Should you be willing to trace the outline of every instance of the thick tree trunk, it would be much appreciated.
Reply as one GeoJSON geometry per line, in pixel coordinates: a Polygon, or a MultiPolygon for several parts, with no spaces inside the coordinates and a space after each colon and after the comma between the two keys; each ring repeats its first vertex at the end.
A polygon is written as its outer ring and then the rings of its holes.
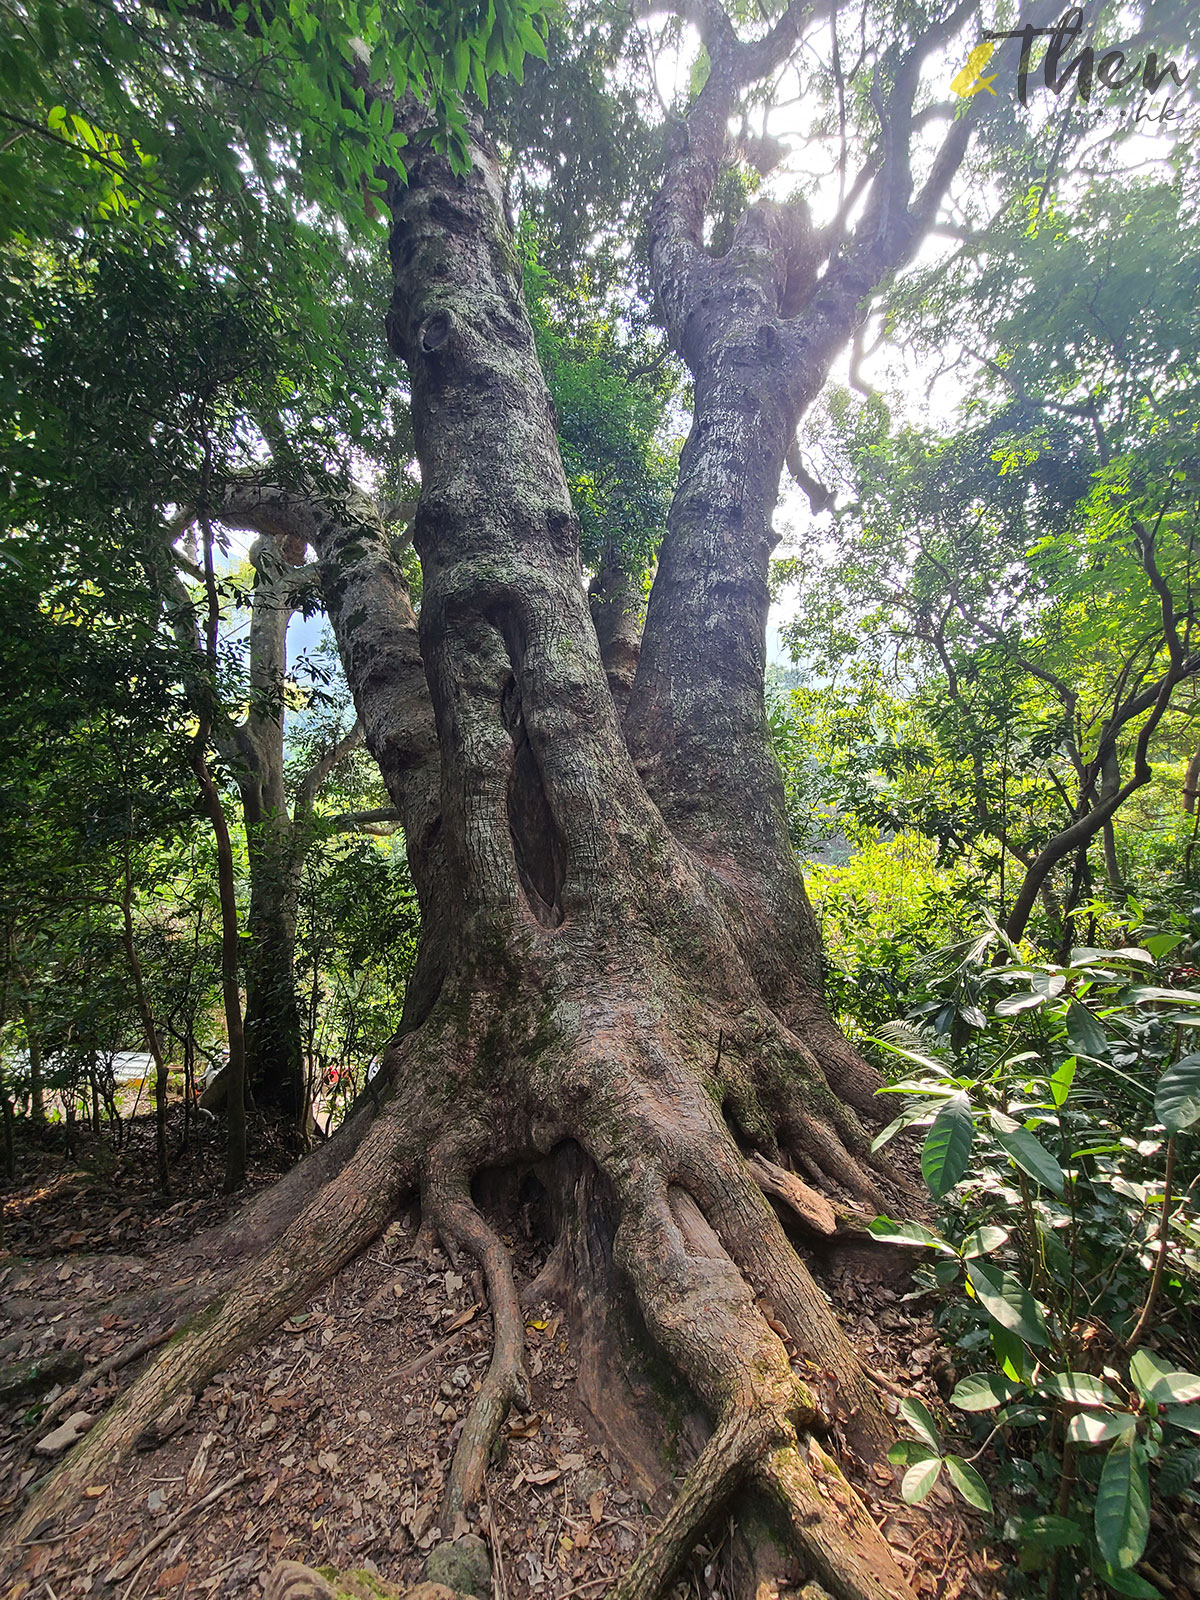
{"type": "Polygon", "coordinates": [[[751,1489],[773,1507],[777,1534],[833,1592],[852,1600],[908,1594],[886,1546],[818,1441],[833,1422],[792,1367],[781,1327],[804,1358],[833,1378],[837,1427],[876,1457],[889,1431],[853,1350],[787,1237],[738,1141],[777,1161],[790,1155],[824,1178],[869,1193],[867,1143],[854,1114],[828,1085],[822,1045],[802,1043],[740,952],[746,930],[727,913],[732,888],[668,828],[630,759],[589,611],[551,405],[538,368],[495,161],[479,147],[469,177],[456,179],[443,159],[414,145],[407,186],[393,189],[391,343],[408,363],[422,491],[414,532],[424,574],[419,657],[414,656],[410,607],[367,519],[353,532],[352,506],[307,505],[360,715],[402,815],[432,948],[401,1038],[389,1053],[390,1090],[374,1122],[360,1113],[314,1193],[298,1175],[290,1193],[312,1196],[280,1233],[277,1207],[263,1260],[138,1379],[112,1414],[89,1433],[23,1521],[29,1529],[167,1413],[379,1231],[415,1183],[428,1227],[478,1260],[487,1281],[496,1338],[494,1364],[466,1421],[447,1483],[445,1512],[474,1520],[492,1441],[510,1405],[524,1403],[523,1328],[506,1247],[471,1199],[471,1177],[483,1167],[530,1166],[569,1146],[599,1182],[574,1186],[575,1205],[609,1204],[613,1281],[712,1420],[713,1431],[659,1534],[615,1591],[625,1600],[657,1597],[716,1513],[751,1489]],[[371,594],[379,606],[350,625],[358,597],[371,594]],[[356,657],[361,629],[376,631],[376,647],[356,657]]]}

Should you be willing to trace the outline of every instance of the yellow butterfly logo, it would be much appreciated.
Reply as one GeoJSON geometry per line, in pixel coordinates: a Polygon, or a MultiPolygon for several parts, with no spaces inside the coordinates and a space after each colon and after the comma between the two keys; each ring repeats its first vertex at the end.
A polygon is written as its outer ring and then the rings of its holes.
{"type": "Polygon", "coordinates": [[[995,95],[996,91],[992,87],[996,74],[986,78],[982,77],[982,72],[993,54],[996,47],[994,42],[986,42],[978,45],[972,50],[965,65],[952,81],[950,86],[952,91],[963,97],[970,97],[985,88],[989,94],[995,95]]]}

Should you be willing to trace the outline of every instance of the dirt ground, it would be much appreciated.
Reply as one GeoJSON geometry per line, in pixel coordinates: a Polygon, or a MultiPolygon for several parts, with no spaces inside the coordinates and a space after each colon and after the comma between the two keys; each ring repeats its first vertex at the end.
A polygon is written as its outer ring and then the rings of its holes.
{"type": "MultiPolygon", "coordinates": [[[[10,1600],[66,1600],[67,1596],[259,1597],[265,1576],[279,1559],[373,1570],[398,1583],[417,1582],[427,1553],[445,1534],[435,1521],[443,1482],[466,1409],[490,1358],[490,1320],[479,1281],[467,1267],[414,1255],[415,1219],[407,1217],[337,1276],[321,1295],[204,1390],[182,1428],[163,1445],[91,1486],[68,1524],[21,1548],[0,1540],[0,1591],[10,1600]]],[[[89,1368],[135,1342],[143,1331],[105,1308],[118,1295],[169,1281],[180,1244],[224,1215],[218,1130],[205,1125],[175,1168],[175,1195],[167,1202],[152,1192],[151,1122],[136,1123],[122,1154],[84,1137],[73,1160],[54,1148],[22,1150],[17,1186],[7,1191],[0,1273],[0,1366],[55,1355],[89,1368]]],[[[533,1304],[526,1315],[533,1410],[510,1421],[489,1474],[484,1519],[498,1600],[598,1598],[646,1541],[664,1507],[649,1504],[606,1445],[575,1391],[577,1360],[570,1330],[557,1306],[533,1304]]],[[[859,1485],[922,1596],[945,1600],[999,1593],[999,1563],[984,1546],[982,1520],[965,1517],[939,1485],[930,1513],[899,1504],[889,1474],[877,1470],[878,1482],[859,1485]]],[[[825,1280],[866,1362],[897,1390],[918,1394],[936,1411],[948,1377],[924,1307],[851,1258],[825,1280]]],[[[61,1387],[0,1403],[0,1515],[13,1509],[49,1462],[30,1449],[45,1432],[36,1418],[61,1387]]],[[[675,1593],[680,1600],[728,1594],[731,1535],[725,1528],[697,1556],[675,1593]]],[[[130,1366],[68,1408],[98,1415],[134,1367],[130,1366]]],[[[541,1265],[537,1246],[513,1229],[522,1288],[541,1265]]],[[[269,1146],[256,1151],[255,1183],[269,1182],[281,1161],[269,1146]]]]}

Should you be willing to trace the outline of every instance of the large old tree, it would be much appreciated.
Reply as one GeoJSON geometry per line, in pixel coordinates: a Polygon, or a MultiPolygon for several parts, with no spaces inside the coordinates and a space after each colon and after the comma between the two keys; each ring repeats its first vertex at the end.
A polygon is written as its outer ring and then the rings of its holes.
{"type": "MultiPolygon", "coordinates": [[[[402,820],[424,920],[419,959],[380,1096],[361,1103],[337,1137],[205,1246],[227,1275],[224,1289],[139,1377],[26,1510],[24,1533],[62,1512],[111,1456],[155,1435],[202,1384],[306,1299],[417,1196],[425,1233],[475,1257],[488,1283],[495,1357],[456,1447],[441,1526],[472,1524],[493,1442],[510,1406],[526,1403],[522,1319],[508,1250],[472,1184],[485,1171],[535,1174],[558,1230],[545,1278],[580,1319],[614,1407],[623,1353],[614,1308],[625,1303],[711,1419],[711,1432],[656,1536],[617,1588],[621,1600],[657,1597],[718,1511],[735,1501],[842,1600],[904,1596],[908,1585],[833,1455],[835,1435],[856,1458],[878,1458],[889,1436],[877,1394],[764,1191],[791,1198],[795,1224],[832,1234],[835,1211],[816,1189],[873,1203],[901,1181],[869,1155],[875,1075],[834,1026],[822,998],[820,941],[789,840],[762,696],[772,523],[785,458],[836,357],[860,333],[875,293],[911,259],[937,219],[988,99],[945,105],[943,84],[979,36],[975,0],[838,15],[802,0],[743,30],[715,0],[677,7],[704,42],[704,68],[684,116],[665,128],[664,180],[647,216],[648,262],[668,339],[694,379],[694,408],[640,639],[635,605],[599,586],[593,620],[553,414],[525,306],[499,156],[480,124],[467,123],[460,155],[425,134],[425,105],[371,77],[359,51],[347,51],[346,81],[407,140],[403,171],[387,178],[392,284],[388,340],[408,374],[420,491],[413,536],[423,578],[418,617],[372,500],[325,486],[318,473],[220,486],[207,514],[313,550],[362,725],[402,820]],[[826,98],[825,153],[842,175],[838,202],[816,221],[803,199],[751,203],[710,231],[720,183],[737,159],[736,120],[801,58],[805,93],[826,98]],[[818,1369],[834,1378],[833,1400],[821,1400],[802,1374],[818,1369]]],[[[236,27],[247,20],[218,5],[185,8],[236,27]]]]}

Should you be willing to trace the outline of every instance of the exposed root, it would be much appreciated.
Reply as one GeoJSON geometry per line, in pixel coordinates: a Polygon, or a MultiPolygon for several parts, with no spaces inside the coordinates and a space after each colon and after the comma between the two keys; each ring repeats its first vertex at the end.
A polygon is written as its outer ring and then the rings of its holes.
{"type": "Polygon", "coordinates": [[[477,1259],[485,1275],[493,1320],[493,1352],[489,1371],[468,1413],[453,1459],[444,1496],[444,1527],[454,1528],[480,1498],[491,1449],[513,1403],[522,1411],[530,1408],[529,1384],[524,1364],[524,1327],[509,1251],[472,1202],[465,1175],[456,1175],[452,1180],[432,1183],[425,1196],[442,1236],[454,1238],[477,1259]]]}
{"type": "MultiPolygon", "coordinates": [[[[468,1528],[485,1493],[489,1456],[511,1407],[531,1403],[524,1362],[524,1323],[508,1248],[471,1198],[471,1174],[484,1160],[526,1160],[554,1148],[545,1170],[554,1195],[559,1235],[540,1288],[591,1303],[582,1321],[581,1384],[591,1374],[594,1409],[632,1419],[637,1408],[612,1397],[620,1338],[600,1325],[632,1291],[646,1329],[715,1426],[660,1527],[611,1600],[658,1600],[709,1526],[734,1497],[754,1488],[787,1543],[838,1600],[912,1600],[895,1562],[853,1490],[813,1438],[837,1421],[862,1452],[878,1456],[890,1440],[886,1420],[852,1346],[765,1195],[781,1201],[816,1240],[827,1241],[840,1231],[838,1208],[767,1154],[744,1157],[719,1108],[727,1089],[743,1131],[778,1125],[797,1138],[818,1171],[855,1193],[871,1192],[852,1155],[866,1141],[853,1116],[839,1107],[825,1124],[809,1106],[778,1119],[787,1098],[774,1063],[760,1062],[773,1092],[759,1096],[751,1076],[734,1069],[719,1083],[702,1081],[672,1031],[644,1028],[606,1003],[552,1053],[544,1045],[498,1127],[495,1110],[503,1070],[492,1056],[486,1088],[455,1077],[441,1050],[461,1051],[475,1024],[432,1029],[402,1052],[412,1075],[361,1136],[352,1156],[321,1188],[291,1187],[311,1198],[247,1274],[170,1342],[29,1506],[17,1537],[37,1533],[133,1443],[159,1440],[183,1416],[202,1384],[301,1305],[382,1229],[423,1166],[421,1238],[473,1257],[485,1277],[495,1336],[490,1368],[463,1425],[447,1478],[441,1523],[451,1538],[468,1528]],[[836,1379],[837,1419],[827,1415],[793,1361],[786,1338],[822,1377],[836,1379]]],[[[528,1038],[516,1027],[503,1046],[523,1071],[528,1038]]]]}
{"type": "Polygon", "coordinates": [[[794,1113],[790,1130],[792,1137],[824,1174],[857,1198],[878,1209],[882,1205],[878,1187],[849,1153],[838,1132],[806,1112],[794,1113]]]}
{"type": "Polygon", "coordinates": [[[767,1203],[746,1164],[735,1151],[711,1146],[689,1166],[687,1182],[699,1199],[721,1245],[757,1293],[770,1302],[794,1342],[806,1358],[837,1379],[839,1407],[849,1436],[864,1455],[881,1457],[892,1439],[872,1386],[863,1375],[857,1353],[832,1312],[829,1303],[794,1250],[777,1216],[767,1203]]]}
{"type": "Polygon", "coordinates": [[[612,1257],[619,1211],[608,1182],[573,1140],[558,1148],[540,1170],[554,1217],[554,1244],[541,1272],[522,1297],[525,1307],[538,1307],[546,1298],[560,1303],[576,1329],[579,1351],[577,1395],[590,1416],[596,1437],[624,1462],[631,1480],[648,1501],[669,1481],[663,1462],[663,1441],[654,1436],[654,1423],[645,1406],[646,1370],[639,1357],[628,1308],[629,1294],[612,1257]]]}
{"type": "Polygon", "coordinates": [[[632,1567],[611,1592],[608,1600],[656,1600],[683,1568],[694,1548],[743,1482],[752,1464],[775,1443],[776,1425],[765,1415],[735,1411],[713,1434],[682,1485],[675,1500],[654,1535],[632,1567]]]}
{"type": "Polygon", "coordinates": [[[65,1390],[43,1410],[35,1428],[29,1433],[29,1440],[43,1433],[50,1423],[69,1409],[85,1394],[109,1375],[138,1360],[167,1342],[179,1330],[171,1324],[167,1327],[144,1337],[122,1348],[82,1374],[75,1384],[65,1390]]]}
{"type": "Polygon", "coordinates": [[[791,1542],[822,1585],[841,1600],[912,1600],[912,1591],[883,1536],[837,1466],[811,1436],[796,1445],[783,1447],[770,1454],[756,1469],[756,1474],[791,1542]]]}
{"type": "Polygon", "coordinates": [[[833,1462],[806,1432],[824,1421],[806,1385],[790,1369],[786,1350],[752,1302],[744,1279],[690,1195],[675,1187],[668,1193],[630,1195],[618,1238],[623,1261],[634,1283],[647,1321],[720,1420],[716,1432],[689,1475],[674,1508],[612,1600],[656,1600],[697,1537],[750,1470],[766,1488],[791,1544],[839,1600],[911,1600],[911,1592],[881,1535],[833,1462]]]}
{"type": "Polygon", "coordinates": [[[412,1166],[399,1146],[395,1120],[380,1117],[354,1158],[312,1201],[257,1265],[253,1278],[237,1291],[220,1298],[176,1336],[72,1452],[55,1475],[37,1492],[14,1529],[16,1538],[30,1538],[67,1511],[77,1495],[142,1435],[152,1434],[186,1405],[206,1381],[303,1303],[342,1266],[382,1230],[412,1177],[412,1166]]]}
{"type": "Polygon", "coordinates": [[[747,1164],[751,1175],[764,1193],[780,1200],[795,1214],[808,1231],[822,1237],[831,1237],[837,1230],[837,1216],[833,1207],[823,1195],[803,1182],[795,1175],[756,1152],[749,1159],[747,1164]]]}

